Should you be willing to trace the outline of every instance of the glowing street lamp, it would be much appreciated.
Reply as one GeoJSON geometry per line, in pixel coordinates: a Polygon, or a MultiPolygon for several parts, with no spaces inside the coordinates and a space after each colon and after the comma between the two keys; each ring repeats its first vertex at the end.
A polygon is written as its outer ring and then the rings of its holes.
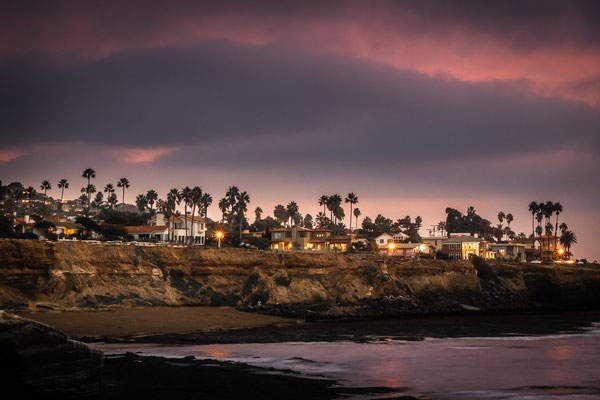
{"type": "Polygon", "coordinates": [[[218,243],[218,247],[219,249],[221,244],[221,240],[224,236],[224,233],[221,231],[217,231],[215,234],[216,239],[217,237],[218,243]]]}
{"type": "Polygon", "coordinates": [[[421,244],[419,247],[419,251],[422,253],[425,252],[426,248],[426,245],[425,244],[421,244]]]}
{"type": "Polygon", "coordinates": [[[393,242],[391,242],[388,244],[388,248],[389,252],[393,252],[395,250],[396,246],[397,245],[393,242]]]}
{"type": "Polygon", "coordinates": [[[562,248],[559,248],[557,251],[557,252],[561,259],[562,259],[565,252],[566,251],[562,248]]]}

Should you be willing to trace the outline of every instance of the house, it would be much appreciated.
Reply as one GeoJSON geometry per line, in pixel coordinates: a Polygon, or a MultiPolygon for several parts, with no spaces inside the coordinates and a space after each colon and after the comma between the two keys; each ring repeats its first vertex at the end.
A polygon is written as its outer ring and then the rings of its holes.
{"type": "Polygon", "coordinates": [[[395,243],[394,240],[394,236],[393,236],[388,233],[384,233],[375,238],[375,241],[379,249],[380,250],[387,249],[389,245],[389,243],[395,243]]]}
{"type": "Polygon", "coordinates": [[[428,237],[422,237],[422,243],[430,245],[434,250],[435,251],[441,250],[442,249],[442,245],[444,240],[448,239],[448,237],[444,236],[430,236],[428,237]]]}
{"type": "Polygon", "coordinates": [[[542,260],[552,260],[557,258],[557,253],[558,247],[557,245],[558,237],[553,235],[545,235],[543,236],[539,236],[536,238],[540,244],[540,252],[542,260]]]}
{"type": "Polygon", "coordinates": [[[380,250],[380,253],[395,256],[401,257],[410,258],[416,257],[423,254],[432,254],[434,251],[430,244],[418,243],[397,243],[399,244],[394,244],[393,249],[389,247],[380,250]]]}
{"type": "Polygon", "coordinates": [[[523,244],[525,247],[524,249],[526,261],[532,261],[539,258],[541,245],[538,238],[518,238],[511,241],[511,243],[523,244]]]}
{"type": "Polygon", "coordinates": [[[409,238],[409,236],[403,233],[399,232],[393,235],[393,239],[394,243],[399,244],[397,243],[402,243],[409,238]]]}
{"type": "Polygon", "coordinates": [[[125,228],[130,235],[137,241],[165,241],[169,238],[167,226],[149,225],[151,226],[126,226],[125,228]]]}
{"type": "Polygon", "coordinates": [[[159,227],[167,227],[168,235],[166,238],[162,233],[163,240],[175,241],[179,243],[185,243],[186,238],[191,238],[193,244],[205,245],[206,235],[206,220],[203,218],[195,216],[193,217],[189,214],[178,216],[171,216],[168,221],[166,219],[162,213],[157,213],[150,218],[149,225],[159,227]]]}
{"type": "Polygon", "coordinates": [[[311,239],[305,247],[306,250],[323,251],[327,250],[332,251],[339,251],[344,252],[348,249],[348,244],[352,242],[356,242],[356,237],[353,235],[339,235],[337,236],[316,237],[313,239],[311,239]]]}
{"type": "Polygon", "coordinates": [[[442,246],[441,251],[447,255],[452,260],[467,260],[474,256],[487,257],[487,241],[477,236],[473,236],[466,234],[451,234],[451,237],[446,239],[442,242],[442,246]]]}
{"type": "Polygon", "coordinates": [[[56,227],[55,233],[61,237],[71,237],[75,236],[80,237],[84,236],[87,232],[84,226],[76,222],[71,221],[67,220],[59,220],[54,223],[56,227]]]}
{"type": "Polygon", "coordinates": [[[300,248],[306,248],[320,250],[322,246],[320,246],[326,242],[321,243],[313,242],[313,246],[307,247],[307,246],[311,240],[323,240],[330,236],[330,231],[325,229],[310,229],[297,226],[286,228],[278,228],[270,230],[271,240],[271,249],[280,250],[288,249],[293,247],[300,248]]]}
{"type": "Polygon", "coordinates": [[[502,260],[514,260],[524,262],[526,261],[525,244],[517,243],[490,243],[489,246],[491,251],[495,253],[495,259],[502,260]]]}

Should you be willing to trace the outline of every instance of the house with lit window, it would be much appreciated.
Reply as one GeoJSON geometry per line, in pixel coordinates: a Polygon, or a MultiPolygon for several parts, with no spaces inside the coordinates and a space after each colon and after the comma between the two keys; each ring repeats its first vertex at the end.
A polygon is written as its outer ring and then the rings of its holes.
{"type": "Polygon", "coordinates": [[[394,245],[386,247],[387,248],[380,249],[380,253],[395,257],[412,258],[418,257],[427,254],[433,254],[434,252],[432,246],[428,244],[420,243],[394,243],[394,245]]]}
{"type": "Polygon", "coordinates": [[[524,244],[516,243],[490,243],[489,246],[490,250],[495,253],[494,258],[498,260],[511,260],[523,262],[526,262],[525,246],[524,244]]]}
{"type": "Polygon", "coordinates": [[[430,245],[433,249],[435,251],[441,250],[444,240],[448,239],[448,237],[446,236],[430,236],[426,237],[422,237],[421,239],[422,243],[430,245]]]}
{"type": "Polygon", "coordinates": [[[171,216],[168,221],[162,213],[157,213],[150,218],[149,223],[150,226],[159,227],[167,227],[166,237],[164,233],[156,233],[155,236],[161,235],[159,240],[172,241],[179,243],[184,244],[187,239],[191,238],[192,244],[204,245],[206,238],[206,219],[196,216],[193,217],[189,214],[178,216],[171,216]]]}
{"type": "Polygon", "coordinates": [[[524,244],[524,249],[526,261],[532,261],[540,257],[540,252],[541,246],[540,241],[536,238],[517,238],[513,240],[512,239],[511,243],[524,244]]]}
{"type": "Polygon", "coordinates": [[[390,243],[394,243],[394,236],[388,233],[384,233],[375,238],[375,241],[380,251],[381,250],[387,249],[390,243]]]}
{"type": "Polygon", "coordinates": [[[317,245],[316,241],[310,246],[308,246],[311,240],[324,240],[330,236],[330,231],[326,229],[310,229],[297,226],[286,228],[278,228],[270,230],[271,249],[278,250],[284,250],[293,248],[312,249],[321,249],[321,245],[317,245]]]}
{"type": "Polygon", "coordinates": [[[451,236],[443,241],[441,251],[447,255],[452,260],[467,260],[474,256],[477,256],[485,258],[489,258],[487,245],[487,241],[477,235],[473,236],[466,234],[451,234],[451,236]]]}

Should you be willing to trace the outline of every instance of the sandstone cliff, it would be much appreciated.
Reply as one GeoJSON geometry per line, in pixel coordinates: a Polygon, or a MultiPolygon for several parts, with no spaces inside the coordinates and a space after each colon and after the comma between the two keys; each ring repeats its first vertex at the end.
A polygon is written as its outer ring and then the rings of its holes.
{"type": "Polygon", "coordinates": [[[543,307],[592,307],[600,305],[600,270],[577,267],[530,265],[517,266],[496,264],[489,270],[476,269],[470,262],[449,262],[430,260],[395,262],[379,257],[368,259],[332,254],[276,254],[268,252],[236,249],[227,249],[118,246],[63,242],[58,243],[22,240],[0,240],[0,309],[55,308],[164,305],[229,305],[276,314],[306,316],[361,316],[392,315],[482,309],[486,310],[543,307]]]}

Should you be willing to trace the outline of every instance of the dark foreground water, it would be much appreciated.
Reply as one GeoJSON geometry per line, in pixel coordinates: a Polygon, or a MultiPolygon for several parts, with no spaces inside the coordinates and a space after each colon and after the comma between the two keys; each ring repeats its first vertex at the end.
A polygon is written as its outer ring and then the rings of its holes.
{"type": "Polygon", "coordinates": [[[393,389],[394,393],[372,395],[377,398],[407,396],[428,399],[600,399],[600,319],[597,314],[584,314],[571,319],[566,315],[520,316],[507,322],[505,317],[495,316],[499,323],[490,323],[489,316],[482,320],[444,319],[445,323],[427,321],[388,321],[330,324],[329,329],[337,332],[342,325],[344,332],[352,333],[352,327],[361,332],[360,340],[341,340],[338,334],[333,342],[326,328],[323,329],[323,341],[281,341],[273,343],[259,343],[193,344],[179,345],[144,343],[140,344],[94,344],[109,354],[135,353],[139,355],[172,358],[191,356],[200,359],[227,361],[258,367],[270,368],[285,374],[296,373],[306,377],[330,379],[345,387],[384,387],[393,389]],[[404,340],[393,334],[395,325],[400,336],[416,331],[430,332],[431,336],[408,336],[404,340]],[[367,334],[366,329],[370,324],[372,329],[367,334]],[[457,335],[451,332],[469,332],[457,335]]]}

